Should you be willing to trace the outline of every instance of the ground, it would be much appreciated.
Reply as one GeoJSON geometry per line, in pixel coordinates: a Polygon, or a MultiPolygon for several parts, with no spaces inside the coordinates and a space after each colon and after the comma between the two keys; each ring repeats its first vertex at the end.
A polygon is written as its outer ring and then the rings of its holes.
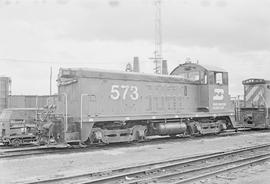
{"type": "MultiPolygon", "coordinates": [[[[52,178],[62,176],[73,175],[83,173],[108,170],[127,166],[131,166],[168,159],[183,157],[204,153],[219,151],[221,151],[266,143],[270,143],[270,132],[265,132],[263,133],[258,132],[251,134],[234,136],[218,137],[204,137],[200,139],[180,139],[172,141],[169,141],[158,144],[144,144],[139,146],[115,147],[109,149],[103,148],[99,150],[67,154],[61,154],[30,156],[13,159],[0,159],[0,183],[22,183],[28,181],[38,181],[39,179],[52,178]]],[[[270,183],[270,163],[265,163],[263,164],[244,169],[241,171],[224,174],[216,177],[201,181],[199,183],[232,183],[237,184],[244,183],[253,184],[270,183]]]]}
{"type": "Polygon", "coordinates": [[[251,166],[234,171],[223,174],[220,174],[216,176],[207,179],[203,179],[200,181],[194,182],[194,184],[243,184],[269,184],[270,182],[270,162],[266,162],[259,165],[251,166]]]}

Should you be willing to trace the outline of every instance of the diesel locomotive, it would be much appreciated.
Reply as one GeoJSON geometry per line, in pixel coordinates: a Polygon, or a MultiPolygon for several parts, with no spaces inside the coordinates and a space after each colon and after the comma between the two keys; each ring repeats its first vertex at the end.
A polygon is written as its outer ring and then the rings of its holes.
{"type": "Polygon", "coordinates": [[[63,114],[50,120],[58,125],[54,130],[57,139],[67,142],[106,143],[127,142],[142,140],[148,136],[159,135],[166,135],[170,136],[183,135],[217,134],[227,129],[235,129],[240,125],[235,120],[234,109],[231,102],[228,87],[228,72],[217,67],[205,66],[193,63],[184,63],[175,68],[169,75],[148,74],[132,72],[116,72],[110,71],[79,68],[60,68],[58,76],[58,101],[56,114],[63,114]]]}
{"type": "Polygon", "coordinates": [[[125,72],[78,68],[60,68],[58,76],[58,93],[56,103],[51,104],[40,111],[29,109],[23,109],[22,113],[26,118],[11,117],[8,109],[2,113],[0,120],[0,142],[17,146],[30,142],[36,142],[44,144],[57,143],[84,143],[88,144],[126,142],[143,140],[149,136],[161,136],[194,135],[217,134],[227,129],[250,128],[265,129],[270,128],[270,81],[262,79],[251,78],[243,81],[244,89],[244,99],[231,101],[228,88],[228,72],[220,68],[192,63],[185,63],[178,66],[168,75],[147,74],[135,72],[125,72]],[[36,112],[31,115],[26,114],[31,111],[36,112]],[[32,121],[30,125],[28,119],[32,121]]]}
{"type": "Polygon", "coordinates": [[[254,129],[265,129],[270,128],[270,120],[269,116],[270,110],[269,105],[270,107],[270,81],[262,79],[252,78],[250,79],[245,80],[241,83],[244,85],[244,95],[243,106],[238,108],[236,115],[238,121],[241,122],[243,127],[246,127],[254,129]]]}

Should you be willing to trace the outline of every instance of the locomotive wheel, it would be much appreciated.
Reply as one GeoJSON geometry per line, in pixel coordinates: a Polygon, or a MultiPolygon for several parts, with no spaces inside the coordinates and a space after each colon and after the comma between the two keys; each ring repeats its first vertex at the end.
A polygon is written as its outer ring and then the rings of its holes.
{"type": "Polygon", "coordinates": [[[142,141],[145,141],[147,137],[147,131],[149,130],[145,129],[144,132],[143,136],[141,138],[142,141]]]}
{"type": "Polygon", "coordinates": [[[144,136],[140,136],[140,135],[139,131],[136,131],[135,133],[135,137],[134,141],[136,142],[140,142],[144,140],[144,136]]]}
{"type": "Polygon", "coordinates": [[[194,134],[194,132],[191,126],[187,126],[187,128],[186,135],[193,136],[194,134]]]}
{"type": "Polygon", "coordinates": [[[88,145],[93,144],[93,140],[92,142],[88,136],[88,138],[85,142],[84,140],[84,144],[88,145]]]}
{"type": "Polygon", "coordinates": [[[144,128],[140,125],[136,127],[133,127],[132,133],[133,135],[133,141],[137,142],[141,142],[146,140],[147,132],[147,128],[143,129],[144,128]]]}
{"type": "Polygon", "coordinates": [[[17,147],[21,145],[22,143],[23,142],[19,139],[13,139],[11,142],[12,146],[17,147]]]}

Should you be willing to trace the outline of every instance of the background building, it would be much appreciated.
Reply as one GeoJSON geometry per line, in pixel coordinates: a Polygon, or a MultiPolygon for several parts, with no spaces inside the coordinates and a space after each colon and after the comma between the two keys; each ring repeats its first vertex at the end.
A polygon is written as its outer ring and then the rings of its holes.
{"type": "Polygon", "coordinates": [[[7,108],[41,108],[48,105],[53,104],[57,104],[55,103],[57,96],[58,95],[51,95],[53,96],[47,95],[43,95],[39,96],[33,95],[9,95],[7,100],[8,102],[6,109],[7,108]]]}
{"type": "Polygon", "coordinates": [[[41,108],[48,105],[53,104],[57,104],[55,103],[56,101],[57,95],[51,95],[53,96],[47,95],[38,95],[40,96],[34,95],[11,95],[11,79],[10,77],[0,76],[0,114],[4,108],[41,108]]]}
{"type": "Polygon", "coordinates": [[[7,108],[8,104],[8,97],[11,93],[11,79],[9,77],[1,76],[0,79],[0,111],[1,113],[3,109],[7,108]]]}

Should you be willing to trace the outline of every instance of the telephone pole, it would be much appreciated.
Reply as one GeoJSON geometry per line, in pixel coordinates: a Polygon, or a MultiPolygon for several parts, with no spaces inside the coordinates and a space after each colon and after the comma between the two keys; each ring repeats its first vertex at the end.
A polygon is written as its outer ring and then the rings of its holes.
{"type": "Polygon", "coordinates": [[[50,68],[50,97],[52,94],[52,65],[50,68]]]}
{"type": "Polygon", "coordinates": [[[152,58],[154,61],[155,66],[154,71],[157,74],[161,74],[162,72],[162,37],[162,33],[161,16],[161,0],[154,0],[155,10],[155,45],[154,58],[152,58]]]}

